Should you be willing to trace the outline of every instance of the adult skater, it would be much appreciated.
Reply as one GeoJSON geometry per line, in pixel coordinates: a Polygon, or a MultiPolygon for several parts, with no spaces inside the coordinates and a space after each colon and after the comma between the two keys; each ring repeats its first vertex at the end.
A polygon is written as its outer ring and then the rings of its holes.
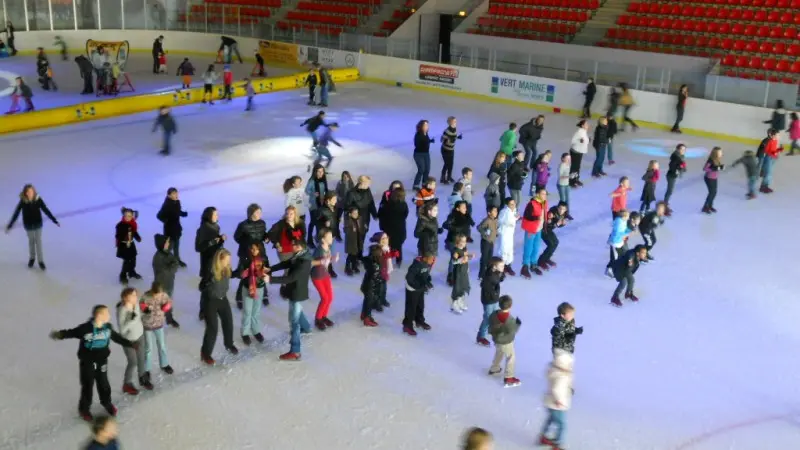
{"type": "Polygon", "coordinates": [[[773,189],[769,187],[772,181],[774,167],[781,152],[783,152],[783,148],[779,142],[778,133],[774,133],[771,138],[767,143],[764,149],[764,156],[761,165],[761,171],[763,175],[762,183],[759,192],[768,194],[773,192],[773,189]]]}
{"type": "Polygon", "coordinates": [[[667,186],[663,200],[665,204],[665,215],[669,217],[672,215],[672,210],[669,205],[669,202],[673,193],[676,179],[683,176],[687,169],[685,157],[686,146],[680,142],[670,156],[668,168],[666,176],[667,186]]]}
{"type": "Polygon", "coordinates": [[[339,127],[339,123],[333,122],[324,127],[322,131],[318,136],[318,141],[316,147],[316,158],[313,164],[318,165],[322,163],[323,158],[326,159],[325,169],[329,168],[332,162],[333,157],[330,152],[329,145],[332,143],[342,149],[342,144],[333,138],[333,134],[339,127]]]}
{"type": "Polygon", "coordinates": [[[15,28],[12,22],[9,20],[6,25],[6,28],[0,32],[1,33],[6,33],[7,37],[7,45],[10,52],[10,56],[14,56],[17,54],[17,50],[15,46],[15,28]]]}
{"type": "Polygon", "coordinates": [[[199,227],[196,232],[195,245],[195,249],[200,255],[200,268],[199,275],[201,279],[199,286],[201,293],[199,316],[199,320],[204,320],[204,308],[205,302],[204,295],[205,291],[204,286],[210,282],[211,270],[214,255],[222,248],[227,238],[226,234],[221,234],[218,222],[219,213],[215,207],[206,207],[201,216],[201,222],[199,227]]]}
{"type": "Polygon", "coordinates": [[[329,73],[327,69],[323,67],[319,67],[318,71],[319,75],[320,97],[320,107],[328,107],[328,93],[332,86],[332,80],[329,73]]]}
{"type": "Polygon", "coordinates": [[[163,44],[164,36],[160,34],[153,42],[151,54],[153,59],[153,68],[152,70],[155,75],[159,73],[160,60],[159,62],[160,55],[164,53],[163,44]]]}
{"type": "MultiPolygon", "coordinates": [[[[187,217],[188,213],[182,209],[178,191],[176,187],[170,187],[159,211],[156,218],[163,223],[163,234],[170,239],[170,249],[178,261],[180,267],[186,267],[186,263],[181,260],[180,255],[180,239],[182,235],[182,226],[179,220],[183,217],[187,217]]],[[[171,296],[171,290],[167,290],[171,296]]]]}
{"type": "Polygon", "coordinates": [[[177,133],[177,125],[171,113],[171,108],[167,106],[162,106],[159,110],[159,114],[154,124],[152,132],[156,132],[159,127],[163,130],[163,145],[162,149],[159,153],[165,156],[169,155],[171,151],[171,140],[173,135],[177,133]]]}
{"type": "Polygon", "coordinates": [[[451,115],[447,120],[447,127],[443,132],[441,138],[441,153],[443,161],[443,165],[440,182],[442,184],[447,184],[454,183],[455,181],[452,176],[454,161],[454,153],[456,140],[462,139],[462,135],[457,130],[457,118],[451,115]]]}
{"type": "Polygon", "coordinates": [[[714,147],[711,152],[708,159],[705,164],[703,169],[704,173],[704,180],[708,192],[701,212],[708,214],[715,213],[718,211],[712,206],[717,193],[718,174],[724,170],[724,165],[722,162],[722,149],[719,147],[714,147]]]}
{"type": "Polygon", "coordinates": [[[684,84],[680,87],[677,100],[676,109],[676,120],[670,132],[681,134],[682,132],[680,129],[680,122],[683,120],[686,103],[689,95],[688,90],[688,86],[684,84]]]}
{"type": "Polygon", "coordinates": [[[777,99],[775,108],[773,111],[770,119],[762,122],[771,126],[769,127],[780,133],[786,129],[786,111],[783,100],[777,99]]]}
{"type": "Polygon", "coordinates": [[[380,229],[388,235],[391,250],[399,252],[395,262],[399,268],[402,264],[402,247],[407,237],[407,227],[406,225],[409,212],[408,204],[406,200],[406,192],[402,185],[391,190],[386,201],[382,201],[378,213],[380,229]]]}
{"type": "Polygon", "coordinates": [[[638,126],[629,116],[630,110],[635,106],[635,102],[628,86],[626,83],[621,83],[620,86],[622,92],[620,96],[619,102],[623,107],[623,123],[620,131],[625,131],[625,124],[628,123],[633,127],[633,131],[638,130],[638,126]]]}
{"type": "Polygon", "coordinates": [[[591,113],[590,109],[597,91],[595,83],[593,78],[588,78],[586,86],[583,92],[584,98],[584,103],[582,109],[582,119],[591,119],[591,113]]]}
{"type": "Polygon", "coordinates": [[[356,207],[359,211],[359,215],[364,225],[364,232],[368,234],[371,219],[378,219],[378,214],[370,187],[371,183],[371,177],[364,175],[358,176],[358,181],[354,189],[349,192],[345,204],[345,208],[356,207]]]}
{"type": "Polygon", "coordinates": [[[242,64],[243,62],[242,58],[239,52],[238,46],[238,42],[234,39],[230,37],[226,36],[221,36],[221,44],[219,48],[219,51],[225,52],[225,48],[227,47],[227,57],[225,61],[226,64],[230,64],[232,62],[233,54],[237,56],[239,63],[242,64]]]}
{"type": "Polygon", "coordinates": [[[616,87],[611,86],[609,93],[607,116],[617,117],[617,111],[619,106],[620,98],[620,94],[616,87]]]}
{"type": "Polygon", "coordinates": [[[647,247],[644,245],[637,245],[634,249],[627,251],[623,256],[616,260],[613,266],[613,270],[614,276],[618,284],[612,297],[611,304],[617,307],[621,307],[622,303],[619,297],[625,290],[625,298],[635,302],[639,301],[633,290],[635,282],[634,275],[640,266],[640,262],[647,260],[647,247]]]}
{"type": "Polygon", "coordinates": [[[35,188],[32,184],[26,184],[19,195],[20,199],[6,228],[6,234],[10,232],[21,212],[22,214],[23,228],[25,228],[28,239],[29,255],[28,267],[32,268],[37,258],[39,262],[39,266],[42,271],[46,269],[44,261],[42,243],[42,232],[43,224],[42,211],[55,225],[60,227],[60,224],[47,207],[45,203],[38,194],[35,188]]]}
{"type": "Polygon", "coordinates": [[[421,183],[429,178],[430,167],[431,163],[430,156],[430,144],[435,141],[428,136],[429,124],[428,120],[420,120],[416,126],[416,132],[414,138],[414,151],[413,156],[417,169],[414,180],[413,187],[413,191],[417,191],[421,188],[421,183]]]}
{"type": "Polygon", "coordinates": [[[325,118],[325,111],[319,111],[316,115],[309,118],[304,121],[300,126],[306,128],[306,130],[312,138],[312,152],[316,153],[316,148],[319,142],[318,139],[319,128],[323,126],[327,126],[324,120],[325,118]]]}
{"type": "MultiPolygon", "coordinates": [[[[238,224],[233,237],[235,242],[239,245],[237,253],[238,259],[238,270],[240,271],[250,265],[250,246],[256,243],[259,247],[260,253],[264,259],[265,266],[269,268],[269,264],[265,250],[264,243],[269,241],[267,234],[267,227],[266,223],[262,218],[262,209],[258,204],[252,203],[247,208],[247,218],[238,224]]],[[[237,288],[236,303],[238,308],[242,310],[242,288],[245,284],[245,280],[241,279],[237,288]]],[[[263,299],[265,305],[269,304],[268,297],[268,292],[265,288],[263,299]]]]}
{"type": "Polygon", "coordinates": [[[308,206],[309,212],[308,229],[306,234],[308,247],[313,249],[315,247],[314,242],[314,229],[318,220],[317,213],[324,205],[325,195],[329,192],[325,168],[317,162],[312,169],[312,175],[308,180],[305,189],[305,193],[308,197],[308,206]]]}
{"type": "Polygon", "coordinates": [[[309,299],[309,291],[308,287],[312,262],[312,258],[306,248],[304,240],[300,239],[292,241],[292,249],[294,253],[292,257],[277,264],[272,267],[270,273],[286,270],[285,276],[268,276],[267,281],[271,284],[278,284],[286,286],[283,290],[285,297],[289,302],[290,342],[290,350],[278,358],[283,361],[297,361],[301,359],[301,346],[300,335],[311,333],[311,327],[303,311],[302,302],[309,299]]]}
{"type": "Polygon", "coordinates": [[[578,128],[571,139],[570,150],[571,161],[570,172],[570,187],[576,188],[584,185],[580,180],[580,173],[582,158],[588,152],[589,140],[588,133],[589,123],[585,120],[581,120],[577,125],[578,128]]]}
{"type": "Polygon", "coordinates": [[[238,351],[233,342],[233,321],[231,309],[227,296],[229,290],[232,273],[230,252],[225,249],[220,249],[214,255],[209,278],[205,288],[205,329],[201,351],[201,360],[206,364],[213,366],[215,362],[212,356],[218,333],[219,322],[221,322],[224,346],[231,354],[236,355],[238,351]]]}
{"type": "Polygon", "coordinates": [[[608,119],[605,117],[600,117],[594,131],[594,139],[592,140],[592,144],[596,152],[596,158],[593,165],[592,173],[592,177],[597,178],[607,175],[603,170],[603,166],[606,155],[607,148],[609,144],[609,134],[608,119]]]}
{"type": "Polygon", "coordinates": [[[79,68],[80,74],[83,81],[84,85],[83,89],[81,93],[83,95],[88,94],[92,94],[94,91],[93,80],[93,67],[91,62],[85,55],[80,55],[74,58],[74,60],[79,68]]]}
{"type": "Polygon", "coordinates": [[[543,115],[539,115],[523,125],[519,129],[519,142],[522,146],[525,152],[525,161],[526,167],[533,168],[533,165],[537,158],[537,144],[541,137],[543,130],[545,118],[543,115]]]}

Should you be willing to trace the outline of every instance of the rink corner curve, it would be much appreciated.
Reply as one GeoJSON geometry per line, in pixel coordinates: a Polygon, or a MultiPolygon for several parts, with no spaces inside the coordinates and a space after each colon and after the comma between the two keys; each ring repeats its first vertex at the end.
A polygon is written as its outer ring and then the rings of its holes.
{"type": "MultiPolygon", "coordinates": [[[[34,130],[78,123],[156,110],[163,106],[176,107],[200,103],[203,98],[203,88],[191,88],[153,94],[145,94],[109,99],[98,98],[94,101],[63,107],[4,116],[0,122],[0,135],[34,130]]],[[[251,80],[256,94],[267,94],[273,92],[302,88],[308,73],[302,72],[293,75],[255,79],[251,80]]],[[[335,83],[359,81],[360,75],[358,68],[330,69],[330,75],[335,83]]],[[[244,81],[238,81],[233,84],[233,97],[242,97],[246,95],[244,81]]],[[[212,95],[219,99],[223,93],[223,85],[215,85],[212,95]]]]}

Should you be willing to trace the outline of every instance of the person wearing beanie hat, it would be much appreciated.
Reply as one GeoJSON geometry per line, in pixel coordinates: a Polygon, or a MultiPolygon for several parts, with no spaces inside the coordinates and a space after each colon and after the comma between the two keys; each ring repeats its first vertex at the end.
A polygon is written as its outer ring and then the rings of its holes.
{"type": "Polygon", "coordinates": [[[555,349],[553,361],[548,368],[547,376],[549,387],[544,399],[544,404],[548,411],[548,416],[543,425],[539,438],[539,444],[549,446],[555,449],[563,449],[564,433],[566,426],[566,411],[570,410],[573,393],[573,371],[574,357],[570,352],[560,349],[555,349]],[[552,424],[556,429],[552,439],[547,437],[552,424]]]}

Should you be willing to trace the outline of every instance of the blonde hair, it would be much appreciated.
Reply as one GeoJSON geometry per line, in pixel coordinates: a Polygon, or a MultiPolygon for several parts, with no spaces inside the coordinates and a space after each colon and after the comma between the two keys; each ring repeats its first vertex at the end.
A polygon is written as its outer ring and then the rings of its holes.
{"type": "Polygon", "coordinates": [[[217,251],[214,255],[212,266],[212,273],[214,280],[218,281],[223,279],[225,277],[231,277],[232,271],[230,261],[231,254],[228,250],[223,248],[217,251]]]}
{"type": "Polygon", "coordinates": [[[656,168],[655,167],[657,163],[658,165],[658,161],[656,160],[650,160],[648,164],[648,170],[656,168]]]}
{"type": "Polygon", "coordinates": [[[358,184],[360,184],[371,181],[371,177],[367,175],[362,175],[358,177],[358,184]]]}
{"type": "Polygon", "coordinates": [[[711,152],[709,156],[709,161],[713,161],[716,165],[721,163],[721,156],[722,148],[717,146],[717,147],[712,148],[711,152]]]}

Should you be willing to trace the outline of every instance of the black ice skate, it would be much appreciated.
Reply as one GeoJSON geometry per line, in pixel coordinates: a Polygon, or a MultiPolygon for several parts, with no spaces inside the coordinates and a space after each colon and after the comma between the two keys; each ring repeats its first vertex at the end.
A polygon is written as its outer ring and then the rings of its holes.
{"type": "Polygon", "coordinates": [[[28,268],[33,268],[35,261],[35,259],[29,259],[28,264],[28,268]]]}

